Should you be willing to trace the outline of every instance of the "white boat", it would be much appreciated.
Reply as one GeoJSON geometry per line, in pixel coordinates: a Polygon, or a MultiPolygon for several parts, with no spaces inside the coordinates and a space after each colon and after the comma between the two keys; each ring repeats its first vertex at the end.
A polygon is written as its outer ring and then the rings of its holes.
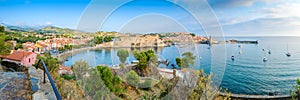
{"type": "Polygon", "coordinates": [[[239,54],[242,55],[242,50],[241,51],[240,49],[239,54]]]}
{"type": "Polygon", "coordinates": [[[139,61],[138,60],[134,60],[130,63],[135,64],[137,64],[139,61]]]}
{"type": "Polygon", "coordinates": [[[239,48],[242,48],[242,45],[238,45],[239,48]]]}
{"type": "Polygon", "coordinates": [[[263,62],[267,62],[267,58],[265,56],[263,59],[263,62]]]}
{"type": "Polygon", "coordinates": [[[234,61],[235,59],[235,57],[233,56],[231,56],[231,60],[234,61]]]}
{"type": "Polygon", "coordinates": [[[289,57],[291,56],[291,53],[289,52],[288,45],[287,46],[287,51],[286,56],[289,57]]]}
{"type": "Polygon", "coordinates": [[[268,54],[271,54],[271,50],[270,51],[269,49],[268,54]]]}
{"type": "Polygon", "coordinates": [[[291,55],[288,51],[286,54],[287,57],[290,57],[291,55]]]}

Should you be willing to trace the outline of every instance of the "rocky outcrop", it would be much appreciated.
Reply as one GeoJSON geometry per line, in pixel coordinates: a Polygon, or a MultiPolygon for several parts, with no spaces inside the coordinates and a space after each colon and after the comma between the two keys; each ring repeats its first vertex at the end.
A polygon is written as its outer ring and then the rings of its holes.
{"type": "Polygon", "coordinates": [[[43,70],[34,68],[35,67],[29,67],[28,70],[29,74],[31,78],[37,79],[37,83],[34,84],[36,84],[38,89],[33,95],[33,100],[44,100],[46,99],[51,100],[55,100],[56,98],[55,94],[54,93],[51,85],[46,75],[46,83],[43,83],[43,74],[44,74],[43,70]]]}
{"type": "Polygon", "coordinates": [[[32,95],[31,86],[30,78],[28,74],[29,73],[23,72],[0,72],[0,98],[3,100],[25,100],[32,99],[32,95]]]}

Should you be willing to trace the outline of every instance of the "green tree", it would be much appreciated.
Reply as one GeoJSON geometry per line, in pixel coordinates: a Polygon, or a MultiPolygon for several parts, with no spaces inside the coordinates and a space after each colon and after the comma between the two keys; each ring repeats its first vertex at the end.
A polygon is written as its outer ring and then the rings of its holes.
{"type": "Polygon", "coordinates": [[[23,47],[21,43],[17,43],[15,48],[16,50],[21,49],[23,49],[23,47]]]}
{"type": "Polygon", "coordinates": [[[182,59],[180,58],[176,58],[176,64],[180,67],[182,67],[182,59]]]}
{"type": "Polygon", "coordinates": [[[135,51],[134,53],[134,57],[138,60],[139,60],[137,68],[141,70],[143,70],[147,68],[147,65],[148,67],[150,63],[151,64],[157,65],[157,59],[158,59],[153,50],[147,50],[149,51],[139,52],[135,51]]]}
{"type": "Polygon", "coordinates": [[[189,100],[201,100],[199,99],[209,100],[215,97],[216,96],[217,96],[215,92],[217,92],[214,90],[218,90],[211,85],[213,81],[211,79],[211,75],[209,75],[205,74],[204,70],[199,70],[201,71],[197,71],[196,74],[199,75],[198,78],[196,85],[190,92],[189,96],[189,100]]]}
{"type": "Polygon", "coordinates": [[[71,45],[64,45],[64,48],[67,50],[72,50],[73,46],[71,45]]]}
{"type": "Polygon", "coordinates": [[[129,52],[127,50],[121,49],[122,50],[118,50],[117,55],[119,58],[122,64],[124,64],[126,60],[129,55],[129,52]]]}
{"type": "Polygon", "coordinates": [[[195,33],[190,33],[190,35],[194,37],[195,35],[196,37],[195,33]]]}
{"type": "Polygon", "coordinates": [[[95,36],[94,39],[94,43],[96,44],[100,44],[104,41],[102,41],[102,37],[100,36],[95,36]]]}
{"type": "Polygon", "coordinates": [[[59,47],[58,50],[59,51],[65,51],[67,49],[63,47],[59,47]]]}
{"type": "Polygon", "coordinates": [[[110,69],[108,67],[104,66],[97,66],[96,69],[97,67],[98,74],[101,78],[106,86],[110,91],[115,92],[115,94],[119,96],[124,93],[124,89],[125,90],[122,84],[122,81],[120,77],[118,76],[114,76],[110,69]]]}
{"type": "Polygon", "coordinates": [[[299,97],[298,98],[297,95],[299,96],[300,95],[300,79],[296,79],[296,85],[295,85],[293,90],[290,91],[290,95],[291,95],[293,100],[299,100],[299,97]]]}
{"type": "Polygon", "coordinates": [[[184,68],[188,68],[190,65],[194,66],[194,61],[196,57],[190,52],[186,52],[182,54],[183,58],[182,57],[182,62],[180,67],[184,68]]]}
{"type": "Polygon", "coordinates": [[[158,66],[158,62],[157,64],[158,59],[156,55],[153,50],[150,50],[146,51],[146,52],[148,64],[152,64],[156,66],[158,66]]]}
{"type": "Polygon", "coordinates": [[[84,94],[88,97],[86,98],[93,99],[97,99],[105,97],[109,95],[111,95],[111,91],[110,93],[108,87],[107,89],[103,81],[99,75],[98,76],[98,72],[95,68],[91,69],[90,68],[86,61],[78,61],[80,62],[76,62],[73,66],[72,64],[73,68],[73,69],[76,76],[76,80],[79,86],[80,87],[81,87],[84,92],[84,94]],[[88,73],[88,77],[84,76],[88,73]]]}
{"type": "Polygon", "coordinates": [[[104,42],[108,42],[112,41],[113,37],[111,36],[105,36],[104,38],[104,42]]]}
{"type": "Polygon", "coordinates": [[[0,25],[0,32],[4,32],[5,31],[5,27],[0,25]]]}
{"type": "Polygon", "coordinates": [[[8,55],[9,54],[11,50],[10,51],[11,44],[5,43],[6,37],[4,34],[0,33],[0,55],[8,55]]]}
{"type": "MultiPolygon", "coordinates": [[[[59,63],[57,59],[52,57],[50,54],[51,53],[45,53],[44,56],[39,55],[38,54],[37,59],[43,59],[46,65],[49,72],[53,74],[55,74],[59,66],[59,63]]],[[[39,63],[39,65],[36,64],[39,62],[35,62],[37,63],[34,65],[36,65],[41,69],[43,69],[43,67],[42,63],[39,63]]]]}
{"type": "Polygon", "coordinates": [[[77,77],[77,78],[82,79],[84,75],[88,72],[89,72],[89,70],[90,66],[88,65],[87,61],[79,60],[80,61],[76,61],[75,64],[74,63],[71,67],[75,73],[77,77]]]}
{"type": "Polygon", "coordinates": [[[75,80],[76,79],[75,75],[68,75],[64,74],[66,75],[62,75],[62,79],[63,78],[66,80],[75,80]]]}
{"type": "Polygon", "coordinates": [[[112,81],[113,81],[114,76],[111,72],[111,71],[108,67],[102,66],[98,66],[96,67],[98,72],[99,72],[99,77],[100,75],[102,79],[107,87],[112,91],[114,91],[113,85],[112,81]]]}
{"type": "Polygon", "coordinates": [[[131,71],[126,74],[126,82],[132,86],[137,88],[139,81],[140,80],[138,74],[134,71],[131,70],[131,71]]]}
{"type": "Polygon", "coordinates": [[[115,76],[113,79],[113,85],[115,89],[115,91],[113,92],[117,93],[115,94],[119,96],[123,94],[124,94],[125,89],[122,83],[122,79],[118,76],[115,76]]]}

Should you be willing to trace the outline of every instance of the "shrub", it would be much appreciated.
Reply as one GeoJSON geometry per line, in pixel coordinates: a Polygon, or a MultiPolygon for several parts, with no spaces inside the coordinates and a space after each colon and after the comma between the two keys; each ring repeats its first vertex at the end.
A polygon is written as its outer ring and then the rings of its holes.
{"type": "Polygon", "coordinates": [[[139,84],[139,88],[146,90],[150,90],[152,85],[152,81],[148,79],[146,80],[145,81],[145,82],[139,84]]]}
{"type": "Polygon", "coordinates": [[[76,76],[74,75],[70,75],[72,76],[68,75],[64,74],[63,76],[62,74],[62,78],[64,78],[66,80],[75,80],[76,78],[76,76]]]}
{"type": "Polygon", "coordinates": [[[116,95],[121,96],[119,95],[123,94],[125,89],[124,88],[122,84],[122,81],[120,77],[118,76],[114,76],[110,69],[108,67],[104,66],[98,66],[96,67],[98,72],[99,72],[98,74],[101,78],[106,86],[106,88],[107,86],[109,90],[116,93],[116,95]]]}
{"type": "Polygon", "coordinates": [[[140,79],[139,78],[138,74],[134,71],[131,70],[131,71],[126,74],[126,82],[132,86],[135,87],[137,87],[140,79]]]}

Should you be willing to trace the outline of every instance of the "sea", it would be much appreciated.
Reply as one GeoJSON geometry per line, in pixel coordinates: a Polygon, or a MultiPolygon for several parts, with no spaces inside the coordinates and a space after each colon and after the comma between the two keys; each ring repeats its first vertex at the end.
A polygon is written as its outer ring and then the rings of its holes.
{"type": "Polygon", "coordinates": [[[212,80],[217,82],[217,86],[227,89],[227,91],[236,94],[259,95],[266,95],[277,92],[280,95],[286,95],[290,94],[290,90],[292,90],[296,84],[296,79],[300,77],[300,37],[276,37],[227,37],[222,39],[227,40],[233,39],[237,40],[258,41],[258,44],[246,44],[226,43],[222,42],[218,44],[211,45],[203,44],[175,45],[162,48],[100,48],[96,50],[89,50],[74,54],[66,59],[63,65],[71,67],[77,61],[82,60],[87,61],[90,66],[104,65],[111,66],[115,66],[121,63],[118,58],[117,53],[118,49],[126,49],[131,53],[127,59],[126,63],[130,64],[132,61],[136,60],[131,51],[139,51],[151,49],[155,51],[159,60],[166,60],[171,61],[169,65],[160,64],[159,67],[164,68],[173,68],[172,64],[176,64],[175,59],[182,56],[183,53],[188,52],[192,52],[196,58],[194,64],[189,66],[192,69],[199,70],[203,70],[208,74],[214,75],[217,77],[212,80]],[[285,56],[288,51],[292,55],[289,57],[285,56]],[[230,59],[234,55],[234,60],[230,59]],[[267,59],[267,61],[263,61],[263,59],[267,59]]]}

